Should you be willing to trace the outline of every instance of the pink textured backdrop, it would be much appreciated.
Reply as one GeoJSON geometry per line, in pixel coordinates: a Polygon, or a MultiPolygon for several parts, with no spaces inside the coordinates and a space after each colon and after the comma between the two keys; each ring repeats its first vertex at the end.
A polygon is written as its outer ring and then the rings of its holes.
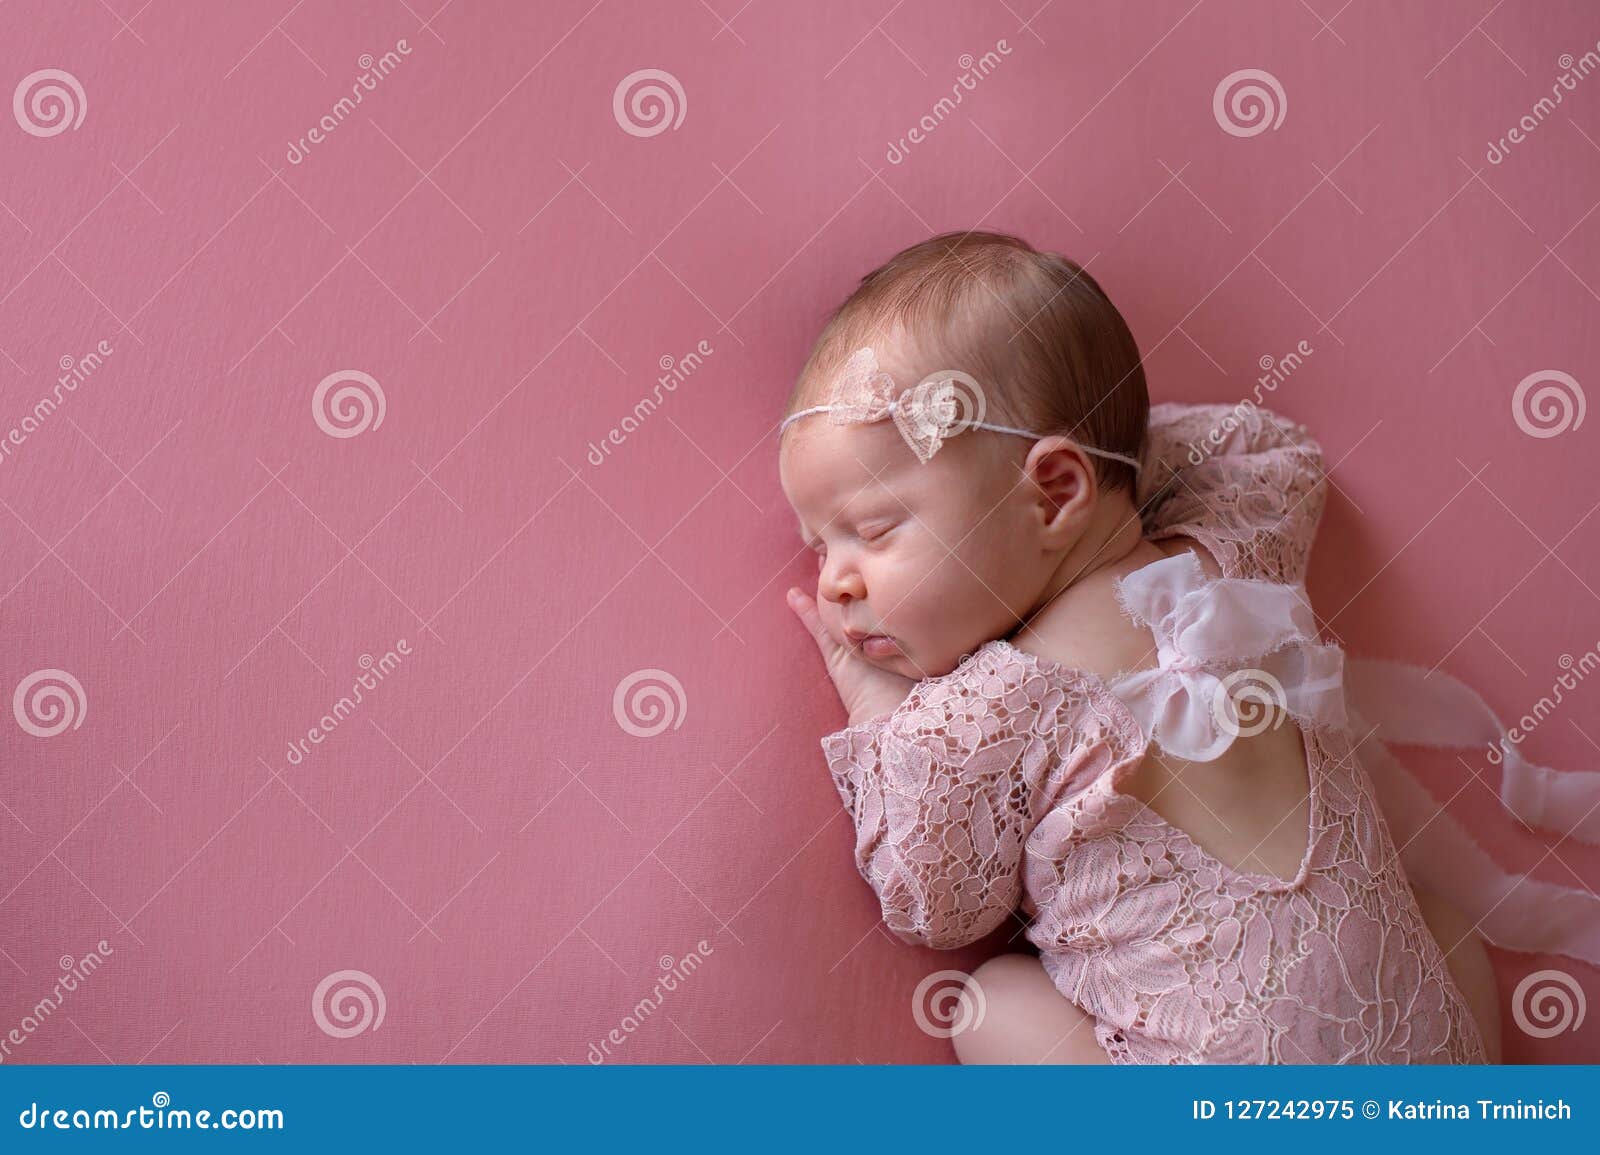
{"type": "MultiPolygon", "coordinates": [[[[780,592],[811,573],[776,481],[771,426],[823,311],[894,249],[947,228],[998,227],[1087,261],[1140,338],[1154,399],[1234,401],[1251,394],[1261,357],[1314,350],[1265,403],[1310,425],[1326,445],[1336,487],[1309,582],[1318,610],[1352,651],[1439,664],[1481,687],[1503,717],[1521,715],[1600,634],[1595,418],[1548,438],[1518,428],[1511,394],[1529,373],[1561,369],[1592,390],[1600,342],[1600,78],[1587,78],[1497,165],[1485,153],[1600,36],[1586,3],[1286,3],[1015,4],[514,3],[10,0],[0,10],[3,93],[43,68],[70,72],[87,103],[81,125],[42,137],[0,112],[0,437],[52,393],[62,359],[113,350],[0,464],[0,678],[4,701],[34,671],[65,670],[82,684],[81,726],[41,739],[5,713],[0,737],[0,1033],[17,1025],[73,959],[105,940],[114,953],[7,1061],[581,1061],[677,961],[706,941],[704,964],[612,1053],[621,1061],[946,1061],[949,1045],[916,1029],[911,991],[933,969],[973,965],[1010,936],[946,956],[892,942],[849,858],[852,836],[815,744],[842,716],[780,592]],[[1211,103],[1220,79],[1246,67],[1271,72],[1287,96],[1282,125],[1248,138],[1223,132],[1211,103]],[[312,1016],[312,990],[344,968],[370,974],[387,1003],[381,1027],[335,1039],[312,1016]],[[370,374],[386,401],[381,426],[330,437],[312,416],[317,383],[346,368],[370,374]],[[647,137],[622,130],[612,92],[637,69],[668,71],[684,90],[681,125],[647,137]],[[650,738],[625,733],[612,708],[619,682],[654,667],[682,684],[680,724],[650,738]],[[411,651],[298,766],[286,752],[400,638],[411,651]],[[702,340],[712,351],[598,467],[588,452],[702,340]],[[402,38],[410,51],[296,164],[288,151],[402,38]],[[999,61],[898,164],[886,154],[987,51],[999,61]]],[[[1531,836],[1498,811],[1493,766],[1430,762],[1427,780],[1504,863],[1569,886],[1600,880],[1600,852],[1531,836]]],[[[1511,988],[1530,971],[1559,964],[1593,992],[1592,969],[1497,951],[1509,1061],[1596,1060],[1596,1026],[1537,1041],[1511,1023],[1511,988]]],[[[1592,768],[1600,751],[1600,690],[1585,684],[1528,743],[1540,762],[1592,768]]]]}

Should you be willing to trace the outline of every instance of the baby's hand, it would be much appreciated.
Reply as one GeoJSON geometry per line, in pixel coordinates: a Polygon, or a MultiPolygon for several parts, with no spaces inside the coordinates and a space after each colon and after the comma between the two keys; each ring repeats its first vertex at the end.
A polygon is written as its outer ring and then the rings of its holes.
{"type": "Polygon", "coordinates": [[[911,679],[873,666],[860,652],[858,647],[846,646],[834,638],[821,619],[815,600],[797,588],[791,588],[787,595],[788,604],[814,639],[823,658],[828,672],[853,725],[891,712],[902,703],[916,683],[911,679]]]}

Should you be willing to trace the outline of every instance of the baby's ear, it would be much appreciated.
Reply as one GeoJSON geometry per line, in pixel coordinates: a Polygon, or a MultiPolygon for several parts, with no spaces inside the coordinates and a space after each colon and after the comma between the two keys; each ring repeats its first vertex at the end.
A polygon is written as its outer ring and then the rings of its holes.
{"type": "Polygon", "coordinates": [[[1074,530],[1086,511],[1093,507],[1098,491],[1093,466],[1081,448],[1069,438],[1057,436],[1041,439],[1032,446],[1023,467],[1025,475],[1037,490],[1042,522],[1047,531],[1074,530]]]}

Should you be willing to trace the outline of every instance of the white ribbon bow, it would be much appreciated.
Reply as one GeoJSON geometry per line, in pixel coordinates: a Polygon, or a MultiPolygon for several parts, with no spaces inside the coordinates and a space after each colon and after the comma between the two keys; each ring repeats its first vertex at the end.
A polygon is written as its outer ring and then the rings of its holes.
{"type": "Polygon", "coordinates": [[[1117,598],[1134,620],[1149,625],[1157,642],[1158,667],[1118,677],[1111,685],[1150,736],[1173,756],[1191,761],[1210,761],[1221,755],[1237,737],[1259,733],[1282,722],[1278,709],[1299,718],[1343,724],[1343,651],[1317,642],[1315,625],[1301,587],[1252,579],[1207,578],[1195,553],[1187,551],[1137,570],[1117,582],[1117,598]]]}

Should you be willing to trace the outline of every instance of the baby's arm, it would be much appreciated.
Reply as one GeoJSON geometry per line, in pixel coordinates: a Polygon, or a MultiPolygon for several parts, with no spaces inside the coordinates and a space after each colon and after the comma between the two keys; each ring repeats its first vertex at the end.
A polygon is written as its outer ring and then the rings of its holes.
{"type": "Polygon", "coordinates": [[[1180,536],[1192,537],[1207,547],[1228,577],[1254,578],[1289,583],[1304,581],[1311,546],[1327,498],[1322,449],[1303,426],[1247,403],[1237,406],[1164,403],[1152,407],[1138,495],[1146,536],[1152,540],[1180,536]]]}
{"type": "Polygon", "coordinates": [[[1036,684],[1023,687],[1020,667],[1000,665],[990,651],[980,651],[969,663],[946,677],[919,682],[904,702],[887,716],[853,726],[823,739],[823,747],[835,785],[857,828],[855,855],[859,871],[878,895],[886,924],[902,940],[948,950],[972,943],[1001,925],[1020,900],[1024,841],[1058,799],[1078,760],[1056,749],[1061,692],[1036,684]]]}
{"type": "Polygon", "coordinates": [[[1060,692],[1026,680],[1020,667],[999,668],[993,656],[982,652],[949,676],[917,682],[874,668],[854,648],[842,646],[823,625],[813,598],[791,589],[788,602],[815,641],[849,716],[850,726],[822,741],[833,781],[857,829],[855,854],[858,870],[878,895],[887,926],[904,941],[950,950],[975,941],[996,928],[1016,906],[1020,895],[1022,844],[1057,795],[1063,761],[1055,749],[1060,692]]]}

